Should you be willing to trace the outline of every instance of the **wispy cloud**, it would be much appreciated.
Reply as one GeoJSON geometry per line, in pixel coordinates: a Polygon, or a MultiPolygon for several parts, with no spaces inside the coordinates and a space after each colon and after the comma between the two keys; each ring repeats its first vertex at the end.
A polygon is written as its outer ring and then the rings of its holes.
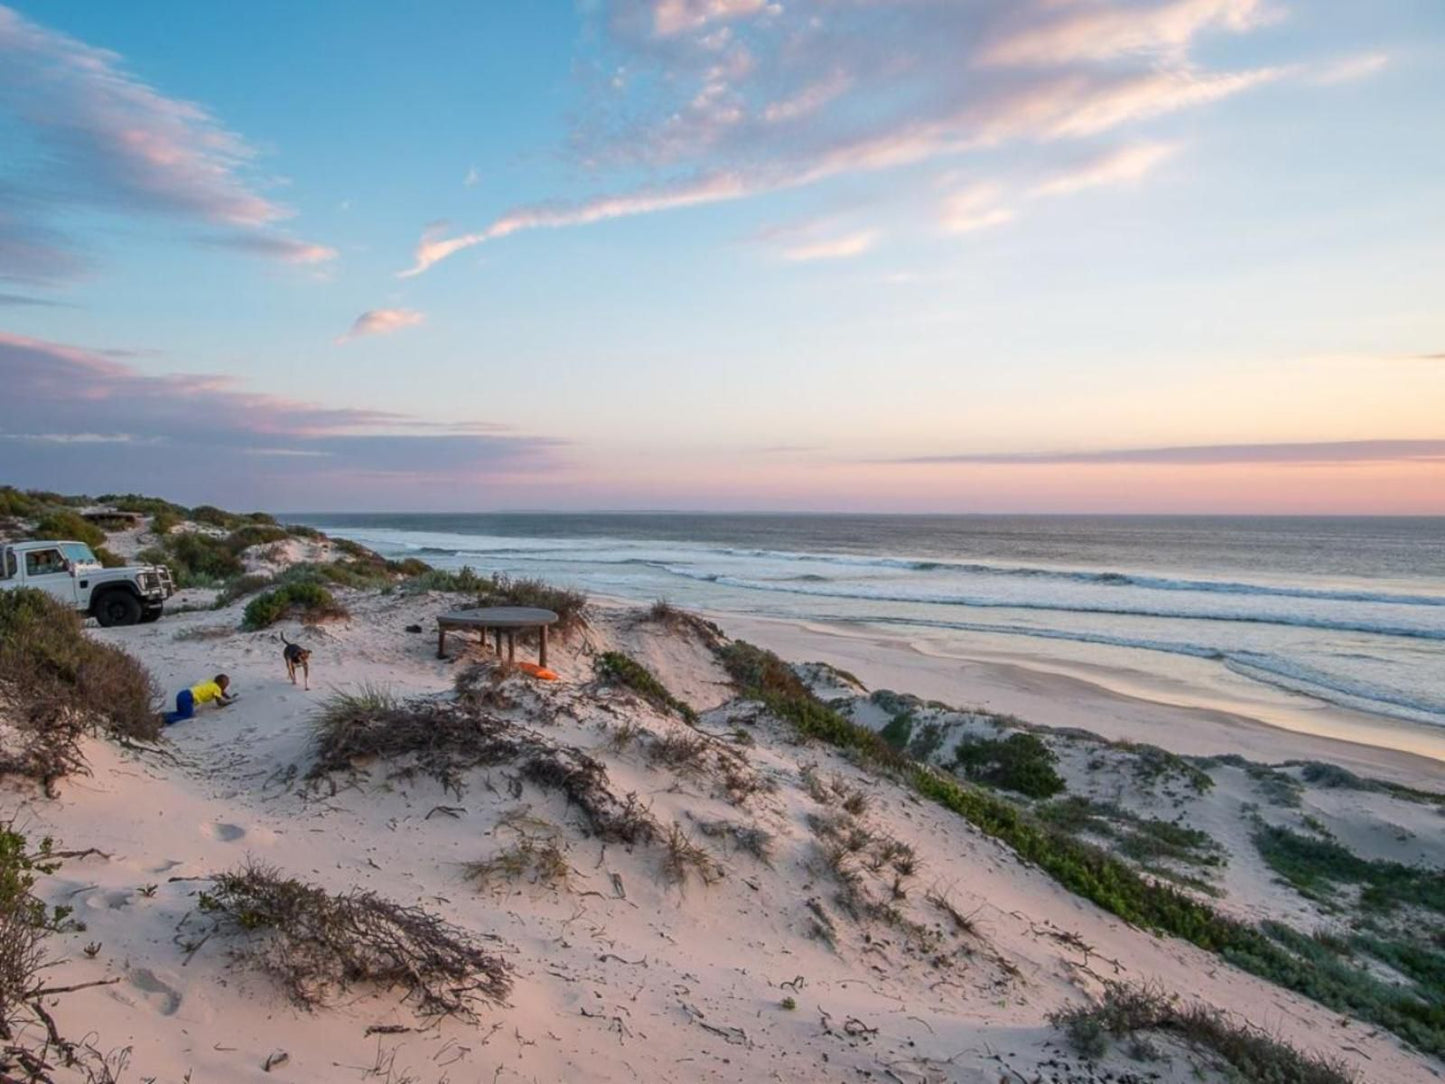
{"type": "Polygon", "coordinates": [[[1103,61],[1133,55],[1159,55],[1181,59],[1196,36],[1213,29],[1241,33],[1273,19],[1262,0],[1175,0],[1151,5],[1099,3],[1089,4],[1021,4],[1017,7],[1026,14],[1007,23],[983,45],[980,58],[984,63],[1014,66],[1051,66],[1077,61],[1103,61]]]}
{"type": "Polygon", "coordinates": [[[1068,195],[1088,188],[1131,183],[1139,181],[1178,151],[1178,144],[1153,142],[1122,147],[1086,161],[1073,168],[1057,174],[1032,188],[1030,194],[1034,196],[1053,196],[1068,195]]]}
{"type": "Polygon", "coordinates": [[[58,307],[65,304],[51,299],[10,293],[0,293],[0,307],[58,307]]]}
{"type": "Polygon", "coordinates": [[[1091,464],[1194,465],[1263,464],[1336,464],[1411,461],[1445,462],[1445,439],[1409,440],[1356,440],[1352,441],[1229,444],[1098,450],[1071,452],[1003,453],[975,453],[895,459],[889,461],[901,464],[1049,465],[1091,464]]]}
{"type": "Polygon", "coordinates": [[[7,435],[6,475],[79,489],[124,488],[142,476],[158,491],[214,493],[235,485],[282,486],[321,504],[361,477],[401,480],[352,490],[381,502],[406,497],[405,481],[448,479],[455,483],[479,484],[491,476],[546,473],[557,469],[560,441],[505,432],[482,421],[449,427],[395,412],[329,407],[246,390],[231,378],[205,374],[149,375],[90,351],[0,332],[0,433],[7,435]],[[276,460],[273,476],[256,461],[241,468],[240,456],[276,460]],[[106,454],[97,458],[93,445],[104,442],[106,454]]]}
{"type": "Polygon", "coordinates": [[[874,246],[880,235],[878,230],[861,230],[837,236],[799,241],[782,248],[779,253],[782,259],[791,262],[809,262],[852,258],[867,252],[874,246]]]}
{"type": "Polygon", "coordinates": [[[264,194],[248,173],[256,156],[253,148],[198,104],[167,97],[126,70],[120,56],[36,24],[8,7],[0,6],[0,117],[9,122],[5,157],[0,164],[0,277],[48,283],[73,277],[84,264],[73,240],[51,225],[75,209],[124,214],[162,215],[198,224],[251,231],[288,216],[290,211],[264,194]],[[16,236],[16,219],[26,223],[26,233],[16,236]]]}
{"type": "MultiPolygon", "coordinates": [[[[579,202],[533,202],[506,212],[485,227],[452,235],[432,230],[422,237],[406,275],[416,275],[459,251],[531,229],[571,226],[751,197],[839,178],[915,166],[957,168],[950,160],[1016,143],[1044,144],[1088,140],[1178,111],[1218,102],[1288,75],[1293,68],[1273,66],[1218,71],[1197,60],[1194,46],[1212,36],[1247,34],[1273,17],[1263,0],[1093,0],[1086,4],[1041,0],[913,1],[906,3],[765,3],[760,0],[603,0],[599,52],[591,60],[596,89],[574,134],[574,151],[598,176],[650,174],[652,180],[579,202]]],[[[1162,140],[1152,150],[1117,151],[1090,176],[1058,177],[1049,194],[1141,178],[1165,156],[1162,140]]],[[[1001,208],[977,216],[961,214],[955,220],[964,229],[1005,221],[1001,208]]]]}
{"type": "Polygon", "coordinates": [[[361,313],[347,332],[335,339],[339,345],[361,337],[389,334],[405,328],[421,324],[426,319],[423,313],[408,309],[374,309],[361,313]]]}
{"type": "Polygon", "coordinates": [[[945,198],[940,215],[940,223],[945,232],[957,234],[972,232],[1003,224],[1013,219],[1015,212],[1001,204],[1002,192],[999,186],[989,183],[977,183],[954,192],[945,198]]]}
{"type": "Polygon", "coordinates": [[[767,9],[766,0],[652,0],[649,4],[653,32],[660,37],[669,37],[688,30],[698,30],[711,24],[758,13],[767,9]]]}
{"type": "Polygon", "coordinates": [[[263,232],[237,232],[201,238],[201,242],[209,246],[227,248],[244,253],[271,258],[290,264],[309,265],[329,262],[337,257],[336,249],[299,240],[282,234],[263,232]]]}
{"type": "Polygon", "coordinates": [[[1371,52],[1343,58],[1320,68],[1311,80],[1318,85],[1328,86],[1354,82],[1371,77],[1386,68],[1390,62],[1389,54],[1380,52],[1371,52]]]}

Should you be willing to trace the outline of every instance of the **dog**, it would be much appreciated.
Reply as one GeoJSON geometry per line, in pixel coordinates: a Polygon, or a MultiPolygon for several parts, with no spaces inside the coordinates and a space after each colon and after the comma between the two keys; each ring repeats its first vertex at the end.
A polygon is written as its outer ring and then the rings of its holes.
{"type": "Polygon", "coordinates": [[[283,655],[288,675],[293,685],[296,684],[296,678],[298,667],[303,674],[305,691],[309,691],[309,658],[313,652],[289,641],[281,633],[281,639],[284,645],[283,655]]]}

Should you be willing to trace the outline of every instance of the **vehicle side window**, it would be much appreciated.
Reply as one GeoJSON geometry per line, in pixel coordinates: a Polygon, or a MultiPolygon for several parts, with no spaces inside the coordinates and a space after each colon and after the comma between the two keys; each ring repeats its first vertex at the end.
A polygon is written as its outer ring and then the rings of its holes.
{"type": "Polygon", "coordinates": [[[25,556],[27,576],[45,575],[62,572],[65,568],[64,561],[59,549],[28,551],[25,556]]]}
{"type": "Polygon", "coordinates": [[[14,577],[18,571],[18,562],[14,551],[6,551],[5,558],[5,567],[0,572],[3,572],[3,578],[9,579],[14,577]]]}

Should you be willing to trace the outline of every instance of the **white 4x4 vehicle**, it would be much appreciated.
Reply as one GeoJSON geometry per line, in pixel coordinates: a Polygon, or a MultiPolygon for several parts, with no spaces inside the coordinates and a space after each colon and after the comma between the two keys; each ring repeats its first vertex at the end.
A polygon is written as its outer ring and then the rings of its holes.
{"type": "Polygon", "coordinates": [[[88,546],[76,541],[27,541],[0,546],[0,591],[27,588],[42,589],[107,627],[155,621],[162,615],[164,600],[174,593],[175,588],[169,570],[163,566],[132,566],[104,569],[88,546]]]}

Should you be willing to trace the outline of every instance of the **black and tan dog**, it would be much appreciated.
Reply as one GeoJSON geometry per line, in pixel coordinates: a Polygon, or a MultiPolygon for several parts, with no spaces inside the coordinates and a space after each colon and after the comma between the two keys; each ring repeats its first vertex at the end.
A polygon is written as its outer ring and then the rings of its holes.
{"type": "Polygon", "coordinates": [[[313,652],[289,641],[281,633],[281,639],[284,645],[283,655],[288,675],[293,685],[296,683],[296,676],[298,668],[302,672],[304,680],[304,688],[309,692],[309,658],[313,652]]]}

